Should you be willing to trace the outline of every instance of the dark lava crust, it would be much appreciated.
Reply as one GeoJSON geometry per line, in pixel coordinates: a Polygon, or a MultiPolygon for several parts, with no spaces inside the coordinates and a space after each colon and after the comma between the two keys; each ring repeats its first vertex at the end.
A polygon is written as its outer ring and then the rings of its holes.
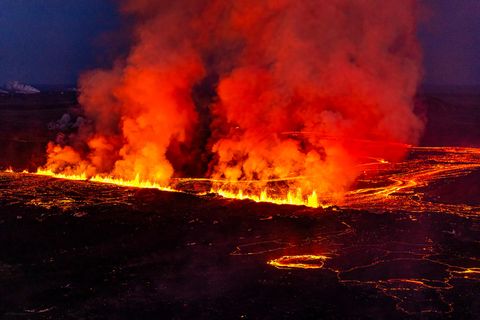
{"type": "Polygon", "coordinates": [[[479,221],[475,218],[433,212],[376,214],[354,210],[315,209],[237,201],[144,189],[123,188],[87,182],[66,181],[24,174],[0,174],[0,313],[3,319],[289,319],[428,318],[477,319],[480,314],[480,288],[478,268],[480,264],[479,221]],[[283,255],[315,254],[329,256],[322,269],[278,269],[266,263],[283,255]]]}

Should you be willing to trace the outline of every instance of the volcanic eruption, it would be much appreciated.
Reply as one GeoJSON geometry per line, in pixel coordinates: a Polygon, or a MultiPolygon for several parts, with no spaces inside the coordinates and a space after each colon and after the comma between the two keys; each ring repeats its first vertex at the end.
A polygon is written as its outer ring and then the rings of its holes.
{"type": "Polygon", "coordinates": [[[87,71],[80,79],[80,101],[87,119],[76,132],[63,141],[49,143],[47,164],[38,172],[88,179],[175,188],[177,179],[203,179],[211,182],[210,190],[225,196],[317,206],[325,199],[339,201],[368,163],[375,161],[394,161],[403,158],[407,145],[417,142],[423,123],[413,114],[413,99],[421,73],[420,64],[421,56],[416,37],[417,3],[413,1],[285,0],[242,1],[230,0],[175,1],[125,0],[120,5],[121,12],[133,22],[131,46],[127,55],[112,62],[112,68],[87,71]]]}
{"type": "MultiPolygon", "coordinates": [[[[8,9],[34,12],[43,25],[42,12],[82,19],[78,29],[97,17],[97,9],[108,3],[106,21],[117,21],[117,3],[122,30],[101,37],[107,44],[121,42],[123,51],[109,45],[107,66],[81,73],[78,88],[37,85],[41,92],[0,92],[0,318],[83,319],[405,319],[479,319],[480,259],[480,130],[480,91],[467,88],[429,89],[422,78],[422,55],[417,38],[417,22],[424,12],[418,0],[369,0],[122,0],[118,1],[67,1],[62,10],[55,0],[39,5],[24,1],[8,9]]],[[[431,77],[429,48],[422,28],[419,33],[426,54],[426,79],[431,77]]],[[[70,47],[60,35],[58,52],[68,57],[70,47]]],[[[76,79],[80,69],[68,64],[76,79]]],[[[66,69],[54,62],[47,69],[66,69]]],[[[74,53],[86,59],[86,49],[74,53]]],[[[42,47],[51,46],[49,35],[42,47]]],[[[27,51],[21,45],[15,52],[27,51]]]]}

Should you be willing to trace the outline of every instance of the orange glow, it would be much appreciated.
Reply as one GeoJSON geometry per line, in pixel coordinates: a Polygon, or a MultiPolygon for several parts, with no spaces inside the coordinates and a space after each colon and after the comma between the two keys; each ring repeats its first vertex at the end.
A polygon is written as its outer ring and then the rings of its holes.
{"type": "MultiPolygon", "coordinates": [[[[387,165],[403,159],[409,146],[418,140],[423,124],[413,111],[413,99],[420,76],[420,49],[416,37],[416,6],[413,1],[347,2],[342,0],[274,1],[170,1],[168,6],[156,0],[123,0],[121,10],[133,24],[127,38],[133,39],[127,55],[114,60],[111,67],[88,71],[79,78],[79,102],[85,120],[77,130],[47,145],[47,163],[39,173],[66,179],[85,180],[127,186],[175,190],[178,178],[201,177],[212,183],[205,189],[224,197],[282,204],[302,205],[315,208],[340,203],[367,166],[387,165]],[[345,17],[371,17],[358,29],[358,20],[345,17]]],[[[394,188],[404,188],[404,182],[400,180],[394,188]]],[[[383,190],[386,196],[397,189],[383,190]]]]}
{"type": "Polygon", "coordinates": [[[140,180],[139,176],[132,180],[125,180],[120,178],[96,176],[91,177],[87,177],[87,173],[77,174],[79,175],[57,174],[50,170],[38,169],[34,174],[45,176],[61,179],[79,181],[89,181],[108,184],[116,185],[125,187],[146,188],[156,189],[164,191],[168,191],[172,192],[177,191],[172,188],[160,185],[159,183],[148,181],[149,180],[144,181],[140,180]]]}
{"type": "Polygon", "coordinates": [[[378,185],[379,180],[385,183],[379,186],[353,189],[346,193],[341,206],[363,209],[402,210],[414,212],[421,212],[428,209],[430,211],[459,213],[459,206],[464,213],[476,212],[476,208],[466,205],[450,205],[422,200],[422,193],[417,194],[415,189],[425,187],[434,182],[449,178],[464,176],[475,170],[480,168],[480,148],[445,147],[411,147],[410,154],[415,156],[414,159],[401,162],[392,166],[384,164],[386,172],[382,173],[382,166],[378,167],[379,171],[372,175],[366,171],[364,177],[360,177],[361,181],[368,185],[378,185]]]}
{"type": "MultiPolygon", "coordinates": [[[[320,204],[315,190],[312,194],[305,198],[302,197],[301,190],[297,190],[296,194],[289,192],[285,198],[270,197],[264,189],[258,196],[253,194],[245,193],[240,189],[237,194],[220,189],[211,189],[209,193],[214,193],[225,198],[243,200],[247,199],[257,202],[266,202],[276,204],[302,205],[315,208],[328,206],[320,204]]],[[[144,181],[140,180],[138,174],[134,180],[128,180],[107,176],[105,177],[98,175],[89,178],[86,173],[78,174],[79,175],[57,174],[50,170],[41,169],[39,168],[34,174],[61,179],[79,181],[89,181],[128,187],[157,189],[159,190],[173,192],[180,192],[172,187],[162,185],[156,182],[146,180],[144,181]]],[[[192,179],[192,181],[198,180],[209,181],[208,179],[192,179]]],[[[5,172],[14,172],[10,169],[5,172]]]]}
{"type": "Polygon", "coordinates": [[[288,256],[283,256],[279,258],[268,261],[268,264],[280,269],[288,269],[292,268],[297,269],[319,269],[323,267],[324,261],[328,259],[328,257],[323,255],[294,255],[290,256],[286,255],[288,256]]]}
{"type": "Polygon", "coordinates": [[[138,174],[134,180],[127,180],[111,177],[107,177],[95,176],[88,180],[95,182],[110,184],[127,187],[144,188],[156,189],[164,191],[176,192],[176,190],[167,186],[163,186],[158,183],[149,181],[148,180],[144,181],[140,180],[138,174]]]}
{"type": "MultiPolygon", "coordinates": [[[[436,181],[463,176],[475,170],[480,168],[480,149],[474,148],[428,147],[416,147],[410,149],[410,153],[415,158],[394,164],[376,158],[376,163],[365,163],[364,168],[364,174],[358,179],[365,187],[354,188],[344,193],[343,197],[338,197],[334,194],[324,193],[319,193],[315,190],[310,194],[303,193],[301,189],[288,189],[282,188],[282,183],[288,182],[287,186],[306,179],[302,176],[281,179],[238,181],[230,181],[218,179],[200,178],[184,178],[170,179],[167,184],[149,180],[142,180],[139,175],[130,180],[106,175],[89,175],[85,172],[76,174],[56,173],[52,170],[39,168],[34,174],[69,180],[87,181],[110,184],[127,187],[150,188],[166,191],[188,192],[201,196],[212,193],[225,198],[270,203],[282,205],[298,205],[316,208],[320,207],[324,208],[333,205],[348,208],[375,210],[402,210],[414,212],[421,212],[427,210],[439,212],[472,214],[480,210],[476,206],[460,205],[453,205],[422,200],[422,193],[417,193],[416,189],[424,187],[436,181]],[[271,184],[269,188],[261,188],[266,184],[271,184]],[[185,184],[193,188],[185,189],[185,184]]],[[[13,173],[13,169],[9,168],[3,172],[13,173]]]]}
{"type": "Polygon", "coordinates": [[[87,176],[86,173],[82,173],[77,175],[71,174],[56,173],[51,170],[47,169],[43,169],[39,168],[35,173],[35,174],[61,179],[79,181],[83,181],[87,180],[87,176]]]}
{"type": "Polygon", "coordinates": [[[246,193],[245,191],[241,190],[234,192],[222,189],[211,189],[211,193],[217,194],[225,198],[233,199],[242,200],[248,199],[257,202],[265,202],[277,204],[282,205],[301,205],[314,208],[323,207],[328,207],[328,205],[319,204],[319,200],[316,192],[314,191],[309,195],[305,198],[302,194],[301,190],[298,188],[296,193],[289,191],[286,196],[287,197],[282,198],[268,195],[267,190],[262,190],[260,194],[256,194],[246,193]]]}
{"type": "Polygon", "coordinates": [[[458,273],[469,274],[480,274],[480,268],[468,268],[462,271],[458,271],[458,273]]]}

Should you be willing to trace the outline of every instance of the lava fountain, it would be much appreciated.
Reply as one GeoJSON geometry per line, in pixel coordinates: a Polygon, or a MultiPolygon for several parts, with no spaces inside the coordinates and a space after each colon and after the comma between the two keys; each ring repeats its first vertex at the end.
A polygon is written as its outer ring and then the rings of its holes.
{"type": "Polygon", "coordinates": [[[133,38],[128,55],[114,60],[111,68],[86,72],[80,79],[80,103],[87,121],[65,139],[48,144],[48,161],[37,173],[66,178],[174,190],[176,179],[190,177],[210,179],[212,192],[227,197],[319,207],[325,197],[339,202],[372,158],[396,162],[406,154],[406,145],[416,143],[422,128],[421,122],[413,113],[412,101],[420,76],[420,52],[416,37],[417,4],[414,0],[370,2],[335,0],[278,1],[266,0],[259,1],[215,0],[187,1],[123,0],[118,8],[134,25],[129,37],[133,38]]]}

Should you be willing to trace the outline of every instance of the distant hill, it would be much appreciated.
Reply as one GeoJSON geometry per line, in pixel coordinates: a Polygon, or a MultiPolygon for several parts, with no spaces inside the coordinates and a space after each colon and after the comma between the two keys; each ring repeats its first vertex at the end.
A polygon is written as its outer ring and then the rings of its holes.
{"type": "Polygon", "coordinates": [[[32,84],[33,86],[37,88],[43,92],[52,92],[71,91],[77,91],[76,85],[74,84],[32,84]]]}
{"type": "Polygon", "coordinates": [[[8,93],[27,94],[35,94],[40,93],[40,90],[30,85],[22,83],[18,81],[9,81],[4,85],[3,90],[10,92],[8,93]]]}
{"type": "Polygon", "coordinates": [[[78,92],[76,85],[68,84],[28,84],[22,83],[18,81],[10,81],[0,86],[0,94],[15,94],[24,95],[44,93],[59,93],[78,92]]]}

